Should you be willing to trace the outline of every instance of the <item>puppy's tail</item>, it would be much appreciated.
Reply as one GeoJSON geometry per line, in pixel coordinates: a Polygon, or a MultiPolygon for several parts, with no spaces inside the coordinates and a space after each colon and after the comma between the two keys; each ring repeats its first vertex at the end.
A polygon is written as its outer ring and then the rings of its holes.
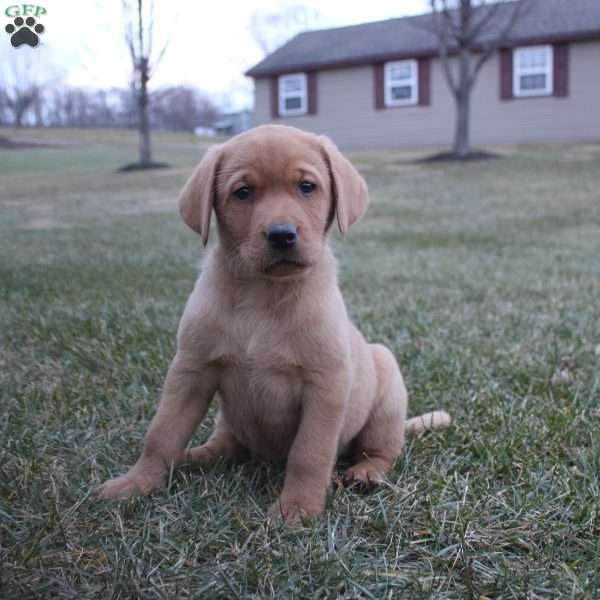
{"type": "Polygon", "coordinates": [[[407,436],[418,436],[429,430],[446,428],[451,424],[452,420],[450,416],[447,412],[439,410],[426,413],[419,416],[408,419],[405,425],[405,431],[407,436]]]}

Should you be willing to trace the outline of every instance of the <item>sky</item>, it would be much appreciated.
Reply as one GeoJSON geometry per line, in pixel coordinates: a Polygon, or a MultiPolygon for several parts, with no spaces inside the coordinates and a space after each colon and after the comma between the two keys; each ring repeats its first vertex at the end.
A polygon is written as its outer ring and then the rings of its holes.
{"type": "MultiPolygon", "coordinates": [[[[281,9],[282,4],[303,4],[318,11],[322,27],[335,27],[419,13],[427,10],[428,0],[370,0],[366,2],[347,0],[239,0],[155,0],[155,46],[158,51],[168,39],[169,45],[150,85],[155,88],[164,85],[191,84],[205,91],[225,108],[238,109],[251,105],[252,81],[243,75],[244,71],[261,60],[263,54],[251,35],[249,24],[254,13],[274,13],[281,9]]],[[[39,4],[48,11],[41,19],[46,29],[42,41],[55,64],[61,80],[68,84],[95,87],[127,86],[131,66],[123,37],[121,0],[40,0],[39,4]]],[[[18,51],[10,47],[9,36],[1,31],[0,60],[5,53],[18,51]]],[[[5,14],[5,8],[14,5],[15,0],[0,0],[2,30],[10,20],[5,14]]]]}

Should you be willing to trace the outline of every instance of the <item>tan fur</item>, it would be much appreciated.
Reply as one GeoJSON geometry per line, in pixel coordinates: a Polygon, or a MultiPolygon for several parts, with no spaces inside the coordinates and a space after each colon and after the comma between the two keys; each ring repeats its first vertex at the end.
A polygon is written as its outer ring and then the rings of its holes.
{"type": "Polygon", "coordinates": [[[342,452],[352,451],[356,462],[346,473],[346,481],[367,484],[383,479],[402,450],[405,432],[417,434],[427,429],[449,425],[450,417],[441,410],[406,421],[407,394],[396,359],[384,346],[368,344],[349,319],[337,284],[335,260],[327,243],[327,232],[334,217],[342,234],[367,210],[368,198],[366,182],[328,139],[283,126],[263,126],[240,135],[209,151],[185,186],[180,203],[182,217],[207,243],[211,211],[215,210],[220,242],[208,255],[179,325],[177,352],[168,371],[161,401],[147,434],[141,457],[127,474],[103,484],[102,495],[108,498],[123,498],[161,487],[171,466],[186,462],[201,463],[219,456],[233,456],[246,448],[266,459],[287,459],[285,483],[270,513],[294,520],[302,514],[322,513],[336,457],[342,452]],[[265,229],[273,223],[292,223],[298,228],[297,263],[274,263],[268,252],[265,229]],[[219,398],[220,410],[213,433],[204,445],[186,450],[186,446],[215,396],[219,398]],[[245,184],[255,191],[251,200],[240,200],[232,193],[245,184]],[[306,179],[317,186],[308,196],[300,192],[297,184],[306,179]]]}

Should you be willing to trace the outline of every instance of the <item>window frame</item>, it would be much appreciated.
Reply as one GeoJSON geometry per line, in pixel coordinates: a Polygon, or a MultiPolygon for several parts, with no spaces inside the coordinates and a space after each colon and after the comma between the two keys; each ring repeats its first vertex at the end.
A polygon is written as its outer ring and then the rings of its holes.
{"type": "Polygon", "coordinates": [[[405,106],[416,106],[419,102],[419,76],[418,71],[419,67],[417,59],[410,59],[406,60],[392,61],[384,63],[384,105],[389,108],[405,106]],[[411,97],[404,99],[393,99],[391,91],[393,87],[398,87],[398,80],[391,80],[391,71],[394,66],[411,64],[411,78],[406,80],[406,84],[399,85],[410,85],[411,89],[411,97]]]}
{"type": "Polygon", "coordinates": [[[552,96],[554,92],[554,50],[552,45],[536,45],[534,46],[524,46],[513,49],[513,96],[517,98],[530,97],[541,97],[552,96]],[[544,48],[547,58],[545,67],[530,67],[522,68],[519,63],[519,55],[524,52],[531,50],[539,50],[544,48]],[[542,74],[546,76],[546,85],[544,89],[525,90],[521,89],[521,77],[524,75],[540,75],[542,74]]]}
{"type": "Polygon", "coordinates": [[[297,72],[278,76],[278,114],[281,116],[299,116],[308,114],[308,80],[306,72],[297,72]],[[302,86],[300,91],[295,91],[291,93],[285,91],[285,79],[299,78],[302,82],[302,86]],[[285,101],[290,98],[296,98],[300,97],[300,107],[296,109],[287,109],[285,105],[285,101]]]}

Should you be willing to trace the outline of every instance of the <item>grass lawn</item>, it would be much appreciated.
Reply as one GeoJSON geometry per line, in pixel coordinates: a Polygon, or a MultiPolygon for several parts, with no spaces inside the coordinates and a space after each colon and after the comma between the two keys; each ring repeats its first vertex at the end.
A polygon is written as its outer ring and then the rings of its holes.
{"type": "MultiPolygon", "coordinates": [[[[202,470],[174,472],[165,491],[123,503],[102,503],[93,495],[101,482],[121,472],[136,459],[174,349],[176,325],[194,281],[202,244],[178,219],[176,195],[205,147],[190,136],[158,135],[155,159],[172,163],[173,169],[117,175],[114,169],[135,158],[135,140],[130,133],[50,131],[17,135],[67,141],[57,147],[0,151],[0,598],[457,598],[600,598],[600,145],[502,148],[503,159],[464,164],[415,164],[409,152],[362,153],[351,156],[370,184],[372,203],[368,214],[344,240],[334,239],[342,288],[351,314],[369,340],[387,343],[399,359],[411,395],[410,414],[443,407],[456,419],[451,429],[410,441],[387,484],[377,493],[363,497],[340,487],[337,473],[324,517],[299,530],[265,524],[265,511],[283,481],[282,465],[216,463],[202,470]]],[[[209,433],[213,412],[197,433],[196,443],[209,433]]]]}

